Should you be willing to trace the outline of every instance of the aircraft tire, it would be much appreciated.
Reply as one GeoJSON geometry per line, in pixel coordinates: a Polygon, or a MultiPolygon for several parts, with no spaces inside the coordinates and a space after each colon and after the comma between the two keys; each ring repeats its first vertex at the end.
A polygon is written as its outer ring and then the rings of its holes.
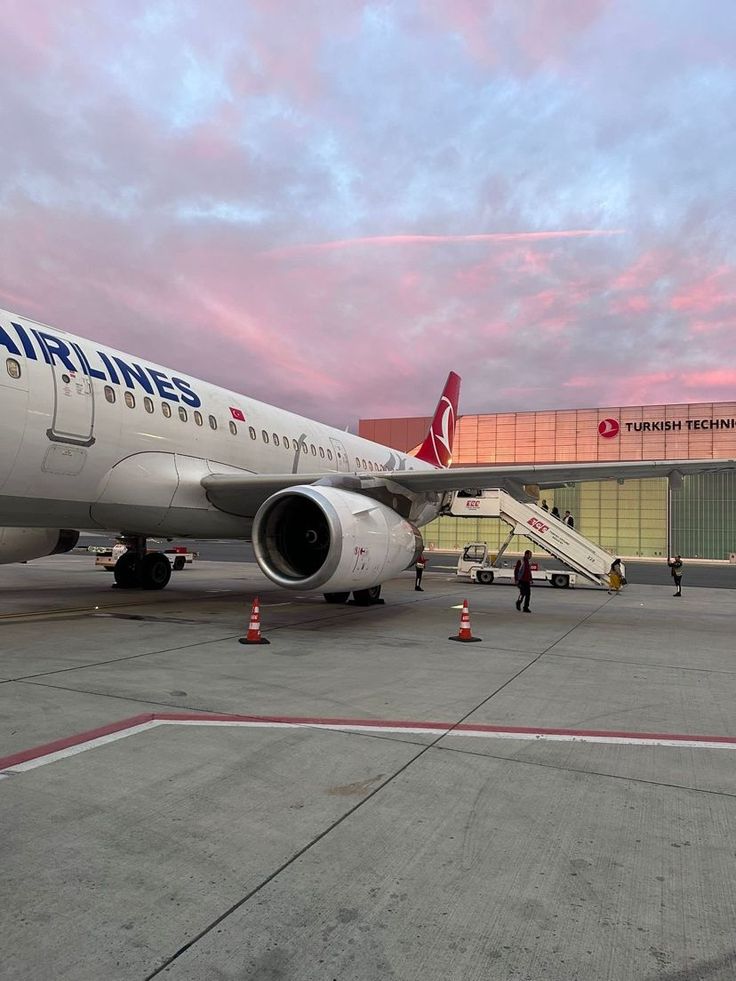
{"type": "Polygon", "coordinates": [[[327,603],[334,604],[343,604],[348,601],[350,594],[349,592],[339,592],[335,593],[328,593],[324,594],[324,598],[327,603]]]}
{"type": "Polygon", "coordinates": [[[381,586],[379,585],[363,590],[357,590],[353,591],[353,599],[356,605],[365,606],[377,604],[383,602],[380,598],[381,586]]]}
{"type": "Polygon", "coordinates": [[[142,561],[140,573],[141,584],[144,589],[155,590],[163,589],[170,581],[172,570],[168,557],[162,552],[153,552],[146,555],[142,561]]]}
{"type": "Polygon", "coordinates": [[[115,581],[115,585],[120,588],[132,589],[141,586],[140,577],[140,563],[137,555],[131,552],[122,555],[116,563],[113,570],[115,581]]]}

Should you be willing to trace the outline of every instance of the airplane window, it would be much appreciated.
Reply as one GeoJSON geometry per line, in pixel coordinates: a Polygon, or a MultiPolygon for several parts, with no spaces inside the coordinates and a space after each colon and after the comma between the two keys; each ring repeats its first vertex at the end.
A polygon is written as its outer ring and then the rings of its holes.
{"type": "Polygon", "coordinates": [[[355,463],[356,465],[356,469],[359,469],[360,467],[360,459],[356,457],[355,463]]]}
{"type": "Polygon", "coordinates": [[[332,461],[333,457],[332,451],[329,448],[327,451],[327,457],[329,461],[332,461]]]}
{"type": "Polygon", "coordinates": [[[154,413],[154,406],[153,401],[150,397],[146,396],[144,398],[144,408],[147,413],[154,413]]]}
{"type": "Polygon", "coordinates": [[[194,420],[196,425],[201,427],[203,424],[203,418],[201,413],[196,409],[193,414],[194,420]]]}
{"type": "Polygon", "coordinates": [[[361,461],[363,470],[364,469],[367,469],[367,467],[365,459],[362,459],[361,461]]]}
{"type": "Polygon", "coordinates": [[[124,394],[124,400],[126,405],[131,409],[135,407],[135,398],[132,392],[126,391],[124,394]]]}
{"type": "Polygon", "coordinates": [[[170,404],[167,402],[162,402],[162,412],[165,418],[170,418],[172,414],[172,410],[170,404]]]}
{"type": "Polygon", "coordinates": [[[216,430],[217,428],[217,421],[215,417],[211,415],[209,417],[209,425],[212,430],[216,430]]]}
{"type": "Polygon", "coordinates": [[[310,450],[312,455],[315,456],[316,456],[316,449],[314,444],[310,444],[310,450]]]}
{"type": "Polygon", "coordinates": [[[285,436],[282,439],[283,444],[286,449],[290,448],[289,438],[285,436]]]}
{"type": "Polygon", "coordinates": [[[268,433],[264,430],[262,432],[262,438],[264,443],[268,443],[269,441],[269,437],[268,433]]]}
{"type": "Polygon", "coordinates": [[[274,433],[273,436],[273,442],[275,446],[279,446],[280,441],[278,435],[274,433]]]}
{"type": "Polygon", "coordinates": [[[8,358],[6,361],[6,369],[11,378],[16,379],[20,378],[21,374],[21,370],[19,362],[12,358],[8,358]]]}
{"type": "Polygon", "coordinates": [[[237,427],[235,423],[231,420],[229,423],[229,428],[232,435],[236,435],[237,433],[237,427]]]}
{"type": "Polygon", "coordinates": [[[371,461],[368,461],[368,465],[369,471],[373,472],[373,465],[371,461]]]}
{"type": "Polygon", "coordinates": [[[110,404],[114,404],[116,399],[115,393],[114,389],[110,386],[105,386],[104,390],[105,398],[110,404]]]}
{"type": "Polygon", "coordinates": [[[302,453],[306,454],[308,451],[306,442],[302,441],[300,445],[300,449],[302,453]]]}
{"type": "Polygon", "coordinates": [[[322,459],[326,458],[325,457],[325,452],[323,448],[323,447],[320,446],[319,449],[319,454],[322,459]]]}
{"type": "Polygon", "coordinates": [[[186,422],[188,418],[187,412],[185,408],[180,406],[178,410],[178,414],[181,421],[186,422]]]}
{"type": "Polygon", "coordinates": [[[254,440],[257,438],[256,430],[253,426],[249,426],[249,434],[251,439],[254,440]]]}

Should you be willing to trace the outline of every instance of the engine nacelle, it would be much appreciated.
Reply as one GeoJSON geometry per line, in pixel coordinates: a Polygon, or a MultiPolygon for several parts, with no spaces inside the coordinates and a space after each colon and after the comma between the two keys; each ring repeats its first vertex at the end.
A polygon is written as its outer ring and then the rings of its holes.
{"type": "Polygon", "coordinates": [[[390,508],[359,493],[327,486],[303,485],[279,491],[264,502],[255,516],[252,538],[255,555],[260,568],[275,584],[286,588],[304,590],[318,589],[326,593],[368,589],[398,574],[414,562],[424,546],[418,529],[390,508]]]}
{"type": "Polygon", "coordinates": [[[26,561],[50,555],[67,552],[76,546],[79,538],[79,531],[64,529],[1,527],[0,532],[0,564],[6,564],[26,561]]]}

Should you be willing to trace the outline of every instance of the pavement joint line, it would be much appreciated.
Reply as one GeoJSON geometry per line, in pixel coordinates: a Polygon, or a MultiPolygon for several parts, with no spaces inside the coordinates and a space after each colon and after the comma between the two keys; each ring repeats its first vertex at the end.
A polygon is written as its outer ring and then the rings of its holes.
{"type": "Polygon", "coordinates": [[[735,674],[736,670],[696,667],[688,665],[666,664],[639,661],[620,658],[591,657],[583,654],[549,651],[547,656],[555,658],[566,658],[583,660],[594,663],[606,663],[623,664],[634,667],[687,671],[710,674],[721,674],[730,675],[735,674]]]}
{"type": "Polygon", "coordinates": [[[480,759],[492,759],[496,761],[525,766],[537,766],[557,771],[643,784],[651,786],[684,791],[699,794],[715,795],[732,799],[736,799],[736,793],[728,791],[669,783],[633,776],[567,766],[540,760],[523,759],[517,756],[506,756],[479,752],[447,745],[436,747],[441,752],[474,757],[480,759]]]}

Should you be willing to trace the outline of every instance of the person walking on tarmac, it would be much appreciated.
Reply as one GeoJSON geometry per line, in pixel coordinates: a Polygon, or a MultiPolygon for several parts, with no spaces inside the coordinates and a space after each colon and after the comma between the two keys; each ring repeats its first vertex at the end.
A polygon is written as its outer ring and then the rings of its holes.
{"type": "Polygon", "coordinates": [[[519,591],[519,596],[515,603],[517,611],[521,611],[523,602],[523,612],[530,612],[530,604],[531,590],[533,579],[531,565],[531,560],[532,554],[531,550],[526,550],[522,558],[518,560],[514,569],[514,579],[519,591]]]}
{"type": "Polygon", "coordinates": [[[415,572],[416,576],[415,587],[415,591],[424,591],[421,585],[423,572],[427,564],[427,560],[422,552],[415,561],[415,572]]]}
{"type": "Polygon", "coordinates": [[[668,566],[669,566],[675,587],[675,593],[672,595],[676,597],[681,597],[682,593],[682,589],[681,585],[683,572],[683,563],[682,558],[678,553],[673,560],[668,559],[668,566]]]}

